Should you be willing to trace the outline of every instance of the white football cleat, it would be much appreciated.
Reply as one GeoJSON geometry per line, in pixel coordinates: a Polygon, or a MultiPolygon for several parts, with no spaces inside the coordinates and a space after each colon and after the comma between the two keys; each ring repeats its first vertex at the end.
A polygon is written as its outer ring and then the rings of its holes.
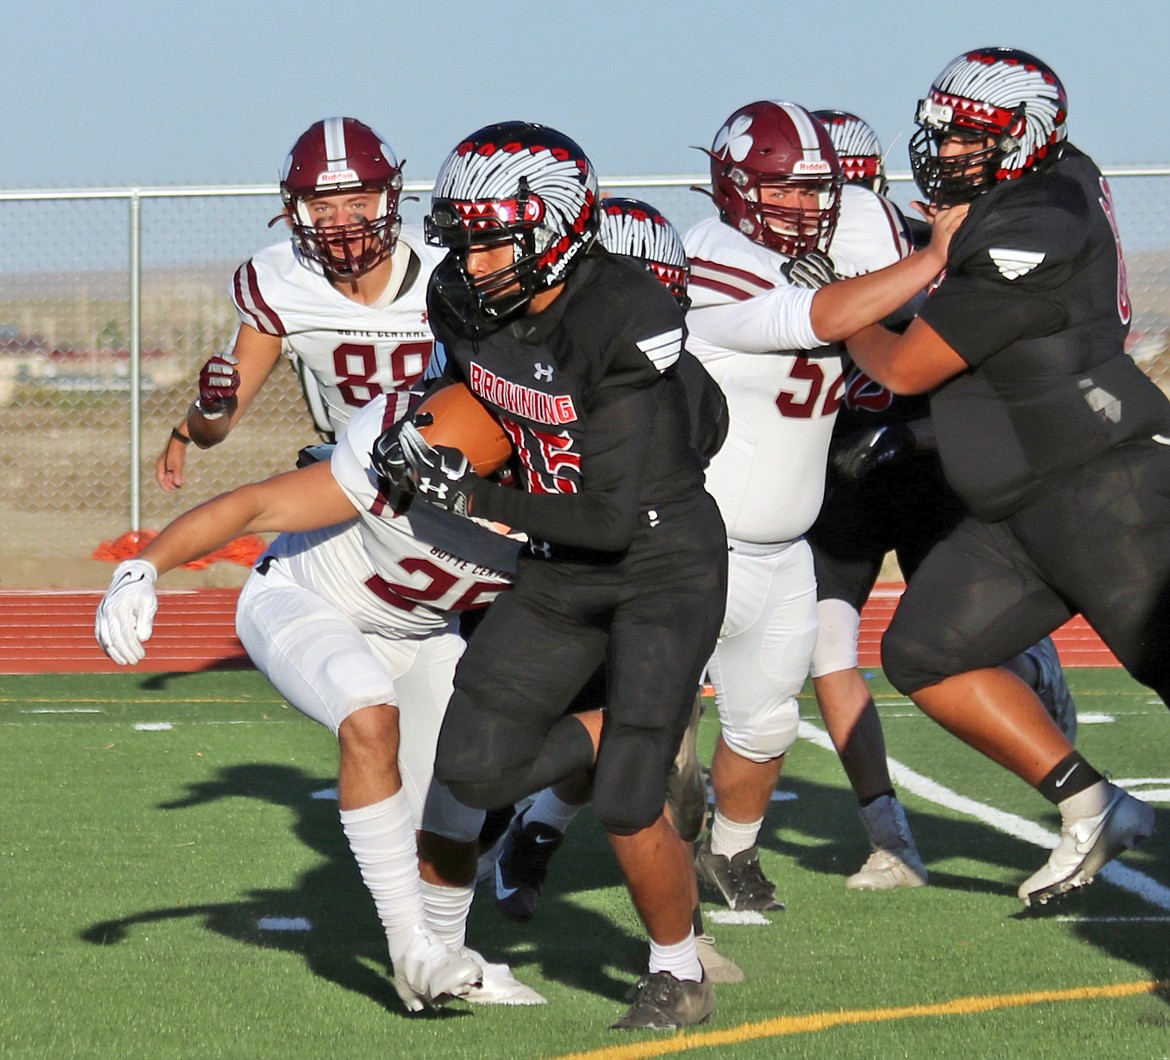
{"type": "Polygon", "coordinates": [[[490,963],[478,952],[466,946],[461,949],[461,954],[482,968],[482,982],[462,995],[462,999],[470,1003],[488,1005],[543,1005],[547,1000],[535,990],[516,979],[507,963],[490,963]]]}
{"type": "Polygon", "coordinates": [[[426,928],[417,928],[415,937],[394,967],[394,988],[409,1012],[418,1012],[429,1006],[435,1007],[453,998],[465,997],[470,990],[482,982],[483,972],[479,964],[464,953],[451,951],[426,928]]]}
{"type": "Polygon", "coordinates": [[[1104,810],[1097,815],[1081,818],[1063,825],[1059,842],[1046,863],[1020,886],[1017,894],[1026,905],[1043,904],[1053,897],[1089,884],[1101,868],[1124,851],[1133,848],[1142,840],[1152,835],[1154,830],[1154,811],[1150,805],[1132,797],[1122,789],[1110,784],[1111,796],[1104,810]]]}
{"type": "Polygon", "coordinates": [[[859,809],[873,851],[859,871],[846,879],[845,887],[852,890],[886,890],[925,886],[928,882],[928,875],[910,832],[903,808],[896,798],[886,795],[859,809]]]}

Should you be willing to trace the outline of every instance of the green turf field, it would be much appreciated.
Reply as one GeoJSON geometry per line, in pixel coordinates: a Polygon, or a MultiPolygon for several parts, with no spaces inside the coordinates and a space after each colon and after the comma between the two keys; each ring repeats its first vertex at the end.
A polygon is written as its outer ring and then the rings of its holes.
{"type": "MultiPolygon", "coordinates": [[[[803,738],[793,750],[762,837],[763,862],[789,907],[764,925],[712,923],[717,909],[704,907],[720,946],[746,970],[748,983],[721,987],[713,1021],[688,1036],[608,1032],[645,957],[642,936],[600,831],[587,811],[578,818],[554,864],[536,920],[520,926],[499,917],[486,890],[473,909],[470,942],[548,996],[543,1008],[485,1008],[456,1003],[438,1014],[407,1018],[389,985],[384,940],[342,838],[332,795],[336,753],[332,736],[285,705],[258,674],[0,676],[0,763],[5,803],[0,820],[0,1057],[524,1058],[580,1053],[632,1058],[690,1051],[718,1057],[1161,1057],[1170,1050],[1170,925],[1169,716],[1153,696],[1114,669],[1070,672],[1083,720],[1078,745],[1092,762],[1158,807],[1159,834],[1080,894],[1038,917],[1023,917],[1014,889],[1047,855],[1036,843],[1056,831],[1056,813],[1022,784],[943,733],[874,679],[903,800],[932,878],[930,888],[886,894],[846,893],[842,881],[866,856],[863,834],[836,757],[825,743],[811,698],[803,702],[803,738]]],[[[709,757],[717,722],[707,716],[699,747],[709,757]]]]}

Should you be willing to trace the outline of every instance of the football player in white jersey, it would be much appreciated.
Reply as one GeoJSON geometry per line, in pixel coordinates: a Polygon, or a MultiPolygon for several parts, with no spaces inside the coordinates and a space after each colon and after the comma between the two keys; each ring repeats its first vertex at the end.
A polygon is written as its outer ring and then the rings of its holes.
{"type": "Polygon", "coordinates": [[[430,272],[442,255],[426,244],[418,227],[402,227],[399,209],[403,172],[392,149],[377,133],[356,119],[336,117],[316,122],[298,138],[285,162],[280,187],[291,238],[259,252],[235,271],[230,290],[240,321],[229,352],[210,358],[199,372],[199,395],[182,423],[174,428],[156,467],[156,478],[163,490],[174,490],[185,482],[185,447],[193,439],[201,449],[221,443],[245,412],[284,352],[297,368],[317,431],[328,439],[340,432],[354,411],[382,393],[401,416],[410,388],[423,376],[434,348],[424,298],[430,272]]]}
{"type": "Polygon", "coordinates": [[[699,881],[735,909],[779,910],[774,887],[760,869],[757,842],[765,811],[798,726],[797,696],[807,678],[817,628],[816,591],[811,552],[803,537],[821,507],[830,434],[844,387],[839,341],[898,310],[942,270],[950,231],[959,219],[939,214],[934,243],[911,254],[901,218],[891,204],[867,189],[844,184],[841,164],[824,127],[802,107],[788,102],[760,101],[736,110],[720,128],[711,150],[711,194],[720,215],[698,224],[683,237],[691,268],[688,347],[721,385],[731,414],[728,438],[707,469],[707,482],[727,525],[730,554],[728,604],[722,633],[709,666],[722,728],[710,768],[716,803],[711,828],[696,857],[699,881]]]}
{"type": "Polygon", "coordinates": [[[492,529],[418,505],[408,514],[398,514],[368,459],[375,440],[396,417],[396,402],[382,394],[356,414],[328,460],[223,494],[177,518],[136,558],[119,565],[97,613],[95,631],[102,648],[118,663],[129,666],[143,659],[157,605],[155,577],[246,532],[283,531],[257,565],[240,595],[236,629],[253,662],[291,704],[335,733],[339,742],[339,804],[343,829],[385,929],[399,997],[412,1012],[452,995],[483,1003],[536,1004],[544,999],[512,977],[506,965],[489,964],[464,945],[465,925],[471,901],[482,811],[469,810],[432,780],[436,740],[464,643],[455,626],[459,611],[485,606],[511,583],[518,543],[492,529]]]}

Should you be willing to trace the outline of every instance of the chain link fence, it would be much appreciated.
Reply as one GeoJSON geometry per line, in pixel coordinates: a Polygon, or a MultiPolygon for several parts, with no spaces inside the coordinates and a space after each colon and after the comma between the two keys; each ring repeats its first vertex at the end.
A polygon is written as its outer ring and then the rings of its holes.
{"type": "MultiPolygon", "coordinates": [[[[293,370],[282,363],[229,441],[213,450],[187,452],[188,485],[167,495],[154,484],[154,465],[173,426],[180,421],[191,398],[200,365],[229,342],[237,324],[227,286],[238,263],[287,234],[283,225],[266,228],[281,206],[275,187],[0,192],[0,214],[7,237],[0,251],[0,428],[6,455],[0,466],[0,517],[7,555],[27,560],[17,576],[0,571],[0,585],[53,584],[53,564],[89,557],[98,545],[133,529],[157,529],[191,506],[232,486],[289,469],[299,448],[316,440],[293,370]]],[[[1170,393],[1170,210],[1170,168],[1109,171],[1128,267],[1134,314],[1129,353],[1170,393]]],[[[604,190],[650,200],[682,231],[711,213],[710,200],[690,190],[703,176],[609,180],[604,190]]],[[[406,223],[421,223],[429,187],[407,187],[418,199],[403,205],[406,223]]],[[[893,175],[892,195],[904,207],[915,191],[904,173],[893,175]]]]}

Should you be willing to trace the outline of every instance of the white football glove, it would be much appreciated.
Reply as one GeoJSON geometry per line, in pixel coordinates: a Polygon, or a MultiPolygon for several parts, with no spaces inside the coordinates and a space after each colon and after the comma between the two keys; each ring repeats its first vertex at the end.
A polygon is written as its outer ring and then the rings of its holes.
{"type": "Polygon", "coordinates": [[[134,665],[145,657],[144,643],[152,636],[154,618],[158,604],[155,586],[157,571],[151,563],[137,558],[122,562],[115,570],[110,585],[98,607],[95,622],[95,636],[102,650],[119,665],[134,665]]]}

